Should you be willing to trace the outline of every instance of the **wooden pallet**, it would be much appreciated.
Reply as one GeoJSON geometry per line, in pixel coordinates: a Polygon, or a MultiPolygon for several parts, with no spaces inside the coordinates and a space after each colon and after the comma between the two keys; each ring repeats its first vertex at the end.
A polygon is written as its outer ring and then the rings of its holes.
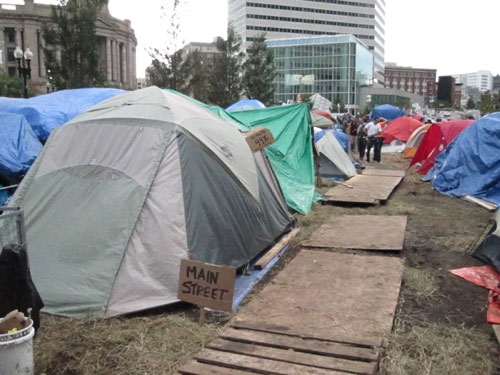
{"type": "Polygon", "coordinates": [[[362,175],[380,176],[393,177],[405,177],[405,171],[403,170],[392,170],[384,169],[370,168],[366,168],[362,173],[362,175]]]}
{"type": "Polygon", "coordinates": [[[290,241],[300,232],[300,228],[295,228],[290,232],[281,238],[279,242],[275,245],[268,251],[254,264],[253,268],[259,270],[263,269],[285,246],[289,244],[290,241]]]}
{"type": "Polygon", "coordinates": [[[324,338],[296,333],[289,329],[283,330],[258,322],[233,322],[230,327],[223,332],[218,339],[212,342],[188,363],[179,370],[179,374],[193,375],[212,374],[217,375],[232,374],[237,375],[250,374],[301,375],[313,374],[318,375],[344,375],[348,374],[371,375],[376,373],[379,356],[379,348],[381,340],[363,340],[352,337],[324,338]]]}

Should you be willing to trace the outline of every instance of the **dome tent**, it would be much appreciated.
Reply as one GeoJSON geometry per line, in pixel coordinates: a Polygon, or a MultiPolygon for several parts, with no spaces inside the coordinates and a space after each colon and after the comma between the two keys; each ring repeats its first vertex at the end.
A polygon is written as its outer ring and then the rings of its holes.
{"type": "Polygon", "coordinates": [[[388,120],[389,122],[395,119],[403,116],[403,110],[397,107],[387,104],[383,105],[381,105],[376,107],[372,109],[370,116],[371,121],[377,117],[382,117],[388,120]]]}
{"type": "Polygon", "coordinates": [[[284,232],[290,226],[290,216],[273,174],[261,153],[252,154],[244,138],[238,130],[203,107],[185,98],[154,87],[149,87],[110,99],[94,107],[65,125],[54,130],[42,152],[17,191],[12,204],[21,206],[25,210],[32,276],[46,305],[45,312],[68,316],[82,316],[90,313],[102,316],[113,316],[163,305],[177,301],[178,272],[181,258],[237,267],[246,264],[284,232]]]}
{"type": "Polygon", "coordinates": [[[407,142],[414,131],[418,129],[422,124],[414,118],[408,117],[400,117],[390,122],[390,124],[382,131],[381,137],[384,137],[384,144],[390,144],[394,140],[398,140],[402,142],[407,142]]]}
{"type": "Polygon", "coordinates": [[[425,176],[425,180],[431,180],[434,188],[443,194],[452,196],[461,197],[465,194],[478,198],[497,205],[500,203],[500,111],[484,117],[474,122],[459,134],[447,148],[436,158],[434,167],[425,176]]]}
{"type": "Polygon", "coordinates": [[[248,99],[244,100],[241,100],[237,102],[226,108],[226,111],[231,112],[238,111],[251,110],[256,109],[267,108],[266,107],[263,103],[258,100],[254,99],[248,99]]]}

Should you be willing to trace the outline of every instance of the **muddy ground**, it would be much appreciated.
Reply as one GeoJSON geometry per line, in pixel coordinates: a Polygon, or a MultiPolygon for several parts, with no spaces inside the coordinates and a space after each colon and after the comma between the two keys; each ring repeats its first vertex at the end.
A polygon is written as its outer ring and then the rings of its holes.
{"type": "MultiPolygon", "coordinates": [[[[433,190],[429,184],[420,181],[421,177],[410,170],[401,184],[385,204],[364,207],[315,204],[311,213],[306,216],[296,215],[302,229],[299,236],[295,238],[290,249],[265,279],[252,293],[245,303],[290,262],[300,249],[300,242],[305,239],[329,217],[348,214],[407,215],[408,221],[404,250],[400,253],[390,253],[386,256],[402,256],[405,261],[405,272],[395,324],[395,334],[387,338],[389,345],[382,362],[381,373],[385,375],[414,374],[469,374],[492,375],[500,373],[500,353],[490,326],[486,323],[487,291],[451,274],[451,269],[482,264],[470,256],[471,249],[488,227],[492,214],[485,209],[459,199],[445,196],[433,190]]],[[[169,307],[121,318],[102,320],[97,319],[73,320],[42,315],[42,326],[35,341],[36,374],[171,374],[216,335],[230,317],[226,313],[209,316],[210,323],[201,328],[197,323],[197,309],[184,304],[174,307],[169,307]]],[[[409,163],[398,155],[384,154],[381,168],[406,169],[409,163]]]]}

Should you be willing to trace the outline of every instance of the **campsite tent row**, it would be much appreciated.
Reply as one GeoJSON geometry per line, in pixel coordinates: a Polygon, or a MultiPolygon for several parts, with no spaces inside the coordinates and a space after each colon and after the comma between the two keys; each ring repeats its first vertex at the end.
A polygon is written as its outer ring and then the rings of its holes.
{"type": "Polygon", "coordinates": [[[248,263],[291,227],[291,219],[286,202],[309,210],[314,196],[314,179],[309,110],[305,104],[229,113],[219,108],[204,106],[179,94],[152,87],[114,97],[95,106],[63,126],[53,130],[42,152],[22,182],[11,203],[25,210],[32,276],[49,313],[78,317],[90,313],[104,316],[114,316],[170,303],[177,301],[178,268],[182,258],[239,267],[248,263]],[[266,152],[252,153],[238,128],[249,130],[259,125],[270,127],[277,141],[266,152]]]}

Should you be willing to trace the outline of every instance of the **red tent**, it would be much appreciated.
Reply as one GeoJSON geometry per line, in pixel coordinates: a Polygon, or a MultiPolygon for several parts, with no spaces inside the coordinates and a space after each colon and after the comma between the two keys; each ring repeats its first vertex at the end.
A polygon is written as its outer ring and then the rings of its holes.
{"type": "Polygon", "coordinates": [[[320,115],[327,118],[327,119],[332,120],[331,114],[327,111],[323,110],[313,110],[312,112],[316,114],[320,115]]]}
{"type": "Polygon", "coordinates": [[[382,133],[381,136],[385,138],[384,140],[384,144],[390,143],[394,140],[397,139],[403,142],[407,142],[413,132],[423,124],[419,121],[410,117],[400,117],[390,122],[389,124],[382,133]]]}
{"type": "Polygon", "coordinates": [[[434,165],[436,157],[445,149],[447,145],[453,141],[458,134],[459,134],[472,123],[475,121],[471,120],[459,120],[457,121],[450,121],[437,123],[432,125],[424,136],[419,146],[415,155],[410,163],[410,167],[418,162],[422,162],[421,166],[417,171],[417,173],[425,175],[434,165]]]}

